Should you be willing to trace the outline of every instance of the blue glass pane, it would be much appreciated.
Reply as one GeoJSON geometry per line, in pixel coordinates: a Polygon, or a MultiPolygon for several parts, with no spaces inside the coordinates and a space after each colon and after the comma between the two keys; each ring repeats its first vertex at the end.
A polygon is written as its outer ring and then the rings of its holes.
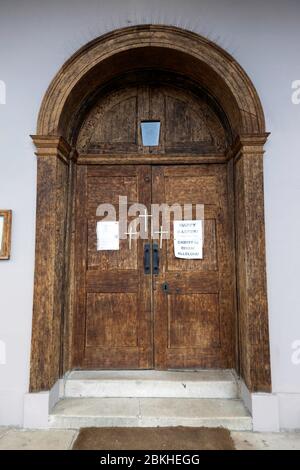
{"type": "Polygon", "coordinates": [[[160,128],[160,121],[145,121],[141,123],[142,138],[143,146],[158,146],[159,144],[160,128]]]}

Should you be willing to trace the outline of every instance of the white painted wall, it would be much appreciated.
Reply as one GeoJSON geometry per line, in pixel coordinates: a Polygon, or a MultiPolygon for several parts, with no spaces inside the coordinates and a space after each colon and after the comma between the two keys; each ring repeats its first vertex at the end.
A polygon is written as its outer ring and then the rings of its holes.
{"type": "Polygon", "coordinates": [[[0,424],[22,424],[23,397],[28,390],[34,257],[34,238],[36,177],[36,163],[29,134],[34,133],[40,102],[50,81],[64,61],[81,46],[93,38],[118,27],[139,23],[158,23],[173,24],[193,30],[216,42],[234,56],[251,77],[260,95],[265,111],[268,129],[272,134],[265,157],[265,184],[267,259],[273,390],[278,395],[280,422],[283,427],[300,427],[300,364],[292,364],[292,343],[300,337],[300,285],[299,281],[300,247],[300,105],[291,104],[292,80],[300,80],[300,2],[296,0],[134,0],[53,0],[46,2],[39,0],[0,0],[0,79],[6,83],[6,104],[0,104],[0,207],[13,210],[12,260],[0,262],[0,340],[6,344],[6,364],[0,364],[0,424]]]}

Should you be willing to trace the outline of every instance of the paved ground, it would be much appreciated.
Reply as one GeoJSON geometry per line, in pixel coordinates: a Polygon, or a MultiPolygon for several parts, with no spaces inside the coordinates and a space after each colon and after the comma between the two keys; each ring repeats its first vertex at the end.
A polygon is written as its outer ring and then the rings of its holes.
{"type": "Polygon", "coordinates": [[[265,433],[243,432],[231,432],[231,435],[235,444],[236,449],[241,450],[300,450],[300,432],[265,433]]]}
{"type": "Polygon", "coordinates": [[[77,435],[77,431],[71,430],[29,430],[6,428],[0,428],[0,450],[67,450],[72,448],[75,439],[77,435]]]}
{"type": "MultiPolygon", "coordinates": [[[[75,440],[77,435],[77,431],[71,430],[28,430],[9,428],[4,428],[0,427],[0,450],[17,450],[21,449],[28,450],[64,450],[71,449],[75,440]]],[[[238,450],[300,450],[300,432],[270,433],[236,432],[231,432],[232,437],[238,450]]]]}

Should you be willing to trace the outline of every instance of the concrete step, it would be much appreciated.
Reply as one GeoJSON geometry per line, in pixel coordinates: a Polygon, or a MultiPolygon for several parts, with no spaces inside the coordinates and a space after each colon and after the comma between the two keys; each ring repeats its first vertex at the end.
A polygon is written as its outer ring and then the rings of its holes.
{"type": "Polygon", "coordinates": [[[64,395],[69,398],[72,397],[131,398],[130,397],[159,398],[238,398],[238,385],[237,378],[231,370],[212,370],[190,371],[150,371],[73,371],[66,377],[64,395]]]}
{"type": "Polygon", "coordinates": [[[83,427],[155,427],[159,426],[222,427],[237,431],[252,430],[252,421],[251,417],[240,400],[236,399],[158,398],[65,398],[58,402],[49,416],[49,427],[56,428],[76,429],[83,427]]]}

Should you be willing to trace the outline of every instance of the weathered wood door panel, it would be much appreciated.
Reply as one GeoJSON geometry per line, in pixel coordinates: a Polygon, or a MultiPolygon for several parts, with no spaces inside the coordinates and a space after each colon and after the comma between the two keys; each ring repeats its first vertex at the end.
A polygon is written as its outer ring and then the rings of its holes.
{"type": "Polygon", "coordinates": [[[74,327],[74,366],[85,368],[151,368],[153,364],[153,350],[151,306],[151,275],[144,275],[143,264],[143,248],[146,240],[133,239],[130,248],[128,239],[120,239],[120,249],[116,251],[97,251],[96,224],[104,216],[96,216],[99,204],[111,204],[115,207],[117,219],[119,219],[119,196],[126,196],[129,204],[140,202],[150,210],[151,192],[151,166],[140,166],[79,166],[77,182],[76,227],[76,286],[77,294],[76,315],[74,327]]]}
{"type": "Polygon", "coordinates": [[[119,154],[126,162],[129,154],[141,157],[148,153],[159,158],[167,155],[168,166],[128,165],[79,165],[78,170],[78,183],[76,241],[77,297],[74,330],[74,364],[79,367],[116,368],[228,367],[232,365],[233,349],[233,287],[234,277],[233,262],[232,229],[228,205],[226,165],[173,166],[172,159],[184,154],[200,156],[214,154],[223,158],[230,138],[223,114],[215,102],[177,77],[175,81],[165,74],[158,75],[145,71],[143,75],[130,74],[112,91],[109,87],[95,98],[78,131],[77,148],[83,156],[81,160],[83,164],[87,153],[89,162],[108,154],[113,161],[119,154]],[[133,240],[131,248],[127,239],[121,239],[119,251],[96,251],[96,209],[100,203],[111,203],[117,208],[119,195],[127,196],[129,205],[134,202],[145,204],[149,211],[151,202],[162,204],[205,204],[204,255],[203,260],[183,260],[174,257],[172,222],[170,239],[164,241],[160,253],[160,274],[152,280],[152,274],[145,275],[143,267],[143,248],[146,240],[133,240]],[[159,146],[143,146],[140,122],[160,120],[159,146]],[[162,291],[161,285],[165,281],[171,286],[168,293],[162,291]]]}
{"type": "Polygon", "coordinates": [[[228,207],[227,172],[226,165],[199,165],[197,166],[170,166],[153,168],[153,202],[160,204],[165,202],[170,206],[176,203],[182,205],[193,204],[193,217],[195,217],[195,204],[204,204],[204,236],[203,259],[192,260],[175,258],[174,251],[172,213],[170,226],[171,236],[163,241],[160,257],[160,274],[154,278],[154,316],[155,366],[162,369],[171,368],[226,368],[234,365],[234,257],[232,222],[228,207]],[[161,287],[167,282],[167,291],[161,287]]]}
{"type": "Polygon", "coordinates": [[[77,181],[76,272],[77,301],[74,328],[74,366],[84,368],[156,368],[160,369],[179,368],[228,368],[234,366],[234,334],[235,304],[233,228],[229,202],[226,165],[210,165],[186,166],[149,166],[145,165],[103,166],[79,166],[77,181]],[[144,204],[150,213],[151,203],[173,205],[193,204],[192,218],[196,217],[196,204],[204,204],[204,240],[203,259],[178,259],[174,254],[173,212],[170,218],[170,236],[163,240],[159,253],[159,275],[144,274],[144,244],[155,240],[133,239],[130,248],[128,239],[121,239],[119,251],[96,251],[96,222],[102,218],[95,215],[100,203],[112,203],[119,219],[119,195],[128,197],[128,206],[136,202],[144,204]],[[167,293],[162,287],[166,282],[168,287],[167,293]]]}

